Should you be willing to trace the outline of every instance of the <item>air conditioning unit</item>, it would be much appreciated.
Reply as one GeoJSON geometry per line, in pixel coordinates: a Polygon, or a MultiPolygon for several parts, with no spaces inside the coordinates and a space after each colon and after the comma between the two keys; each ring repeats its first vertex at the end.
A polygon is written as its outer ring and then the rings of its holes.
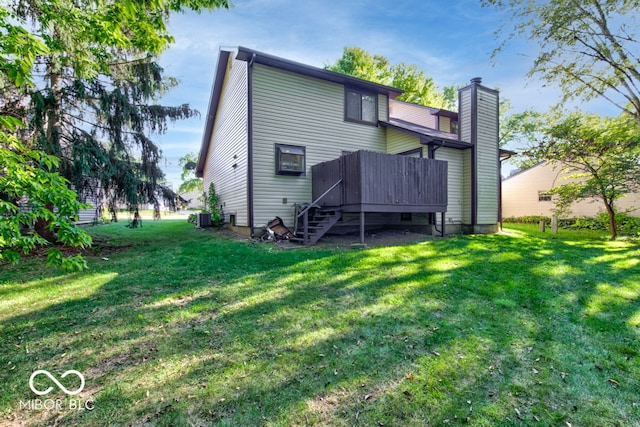
{"type": "Polygon", "coordinates": [[[198,213],[196,226],[200,228],[211,227],[212,225],[212,218],[211,213],[205,212],[200,212],[202,213],[198,213]]]}

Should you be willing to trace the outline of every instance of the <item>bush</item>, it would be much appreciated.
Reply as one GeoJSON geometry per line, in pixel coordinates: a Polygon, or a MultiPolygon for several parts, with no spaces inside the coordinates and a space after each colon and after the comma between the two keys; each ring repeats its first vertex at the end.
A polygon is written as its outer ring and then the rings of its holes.
{"type": "Polygon", "coordinates": [[[195,225],[197,222],[197,214],[193,213],[191,214],[189,214],[187,220],[188,223],[193,224],[195,225]]]}
{"type": "Polygon", "coordinates": [[[532,224],[537,224],[541,221],[545,221],[545,223],[550,224],[551,218],[544,216],[524,216],[522,217],[513,217],[503,218],[503,222],[509,223],[532,224]]]}
{"type": "MultiPolygon", "coordinates": [[[[604,231],[609,231],[609,216],[605,213],[601,213],[594,217],[588,217],[576,218],[573,224],[567,224],[566,228],[585,230],[604,231]]],[[[617,231],[619,235],[635,236],[640,234],[640,218],[638,217],[630,216],[625,213],[617,213],[616,216],[617,231]]]]}

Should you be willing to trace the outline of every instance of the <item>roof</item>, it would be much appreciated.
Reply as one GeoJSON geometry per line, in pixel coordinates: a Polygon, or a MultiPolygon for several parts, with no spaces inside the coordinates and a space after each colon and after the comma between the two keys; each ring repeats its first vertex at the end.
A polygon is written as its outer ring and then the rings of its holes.
{"type": "Polygon", "coordinates": [[[441,145],[453,148],[464,149],[471,148],[473,144],[460,140],[456,134],[445,132],[419,125],[399,119],[392,118],[388,121],[380,121],[380,124],[385,127],[396,129],[400,131],[421,137],[422,143],[437,143],[441,145]]]}
{"type": "MultiPolygon", "coordinates": [[[[371,82],[347,75],[289,60],[239,46],[236,50],[236,59],[248,62],[251,64],[256,63],[295,73],[323,80],[384,94],[390,98],[394,98],[402,94],[403,90],[371,82]]],[[[205,128],[198,161],[195,171],[198,178],[203,176],[206,157],[201,154],[208,151],[217,111],[222,91],[222,87],[226,71],[227,64],[232,51],[220,49],[215,76],[206,118],[205,128]]]]}
{"type": "Polygon", "coordinates": [[[350,86],[355,86],[388,95],[390,98],[394,98],[402,94],[404,91],[393,87],[371,82],[348,75],[304,64],[267,54],[243,47],[238,47],[237,52],[236,59],[265,65],[287,71],[320,79],[350,86]]]}

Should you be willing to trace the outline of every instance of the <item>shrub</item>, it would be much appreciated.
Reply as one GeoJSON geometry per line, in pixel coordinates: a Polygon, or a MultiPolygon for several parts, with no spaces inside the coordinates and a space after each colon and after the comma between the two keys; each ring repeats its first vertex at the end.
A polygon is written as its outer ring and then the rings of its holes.
{"type": "Polygon", "coordinates": [[[532,224],[537,224],[541,221],[545,221],[548,225],[551,221],[550,217],[542,216],[524,216],[522,217],[513,217],[503,218],[503,222],[509,223],[532,224]]]}

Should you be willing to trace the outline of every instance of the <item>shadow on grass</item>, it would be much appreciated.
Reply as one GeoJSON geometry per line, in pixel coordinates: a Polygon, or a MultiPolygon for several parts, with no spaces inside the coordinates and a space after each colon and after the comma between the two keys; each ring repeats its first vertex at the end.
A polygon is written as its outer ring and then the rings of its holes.
{"type": "Polygon", "coordinates": [[[91,272],[61,277],[61,290],[85,276],[91,284],[83,294],[48,305],[46,296],[35,297],[30,311],[5,314],[0,327],[4,338],[0,363],[16,366],[11,372],[2,372],[1,408],[7,419],[37,423],[62,416],[65,424],[236,425],[391,425],[531,423],[632,424],[640,422],[638,341],[640,276],[637,270],[638,247],[622,243],[570,241],[513,235],[471,236],[365,251],[272,250],[267,246],[234,242],[179,228],[180,242],[168,232],[163,245],[150,245],[141,251],[116,254],[107,262],[93,259],[91,272]],[[96,400],[94,412],[38,413],[17,410],[17,401],[33,398],[27,384],[30,373],[39,368],[60,372],[76,368],[87,376],[87,397],[96,400]],[[110,278],[105,284],[95,277],[110,278]]]}

